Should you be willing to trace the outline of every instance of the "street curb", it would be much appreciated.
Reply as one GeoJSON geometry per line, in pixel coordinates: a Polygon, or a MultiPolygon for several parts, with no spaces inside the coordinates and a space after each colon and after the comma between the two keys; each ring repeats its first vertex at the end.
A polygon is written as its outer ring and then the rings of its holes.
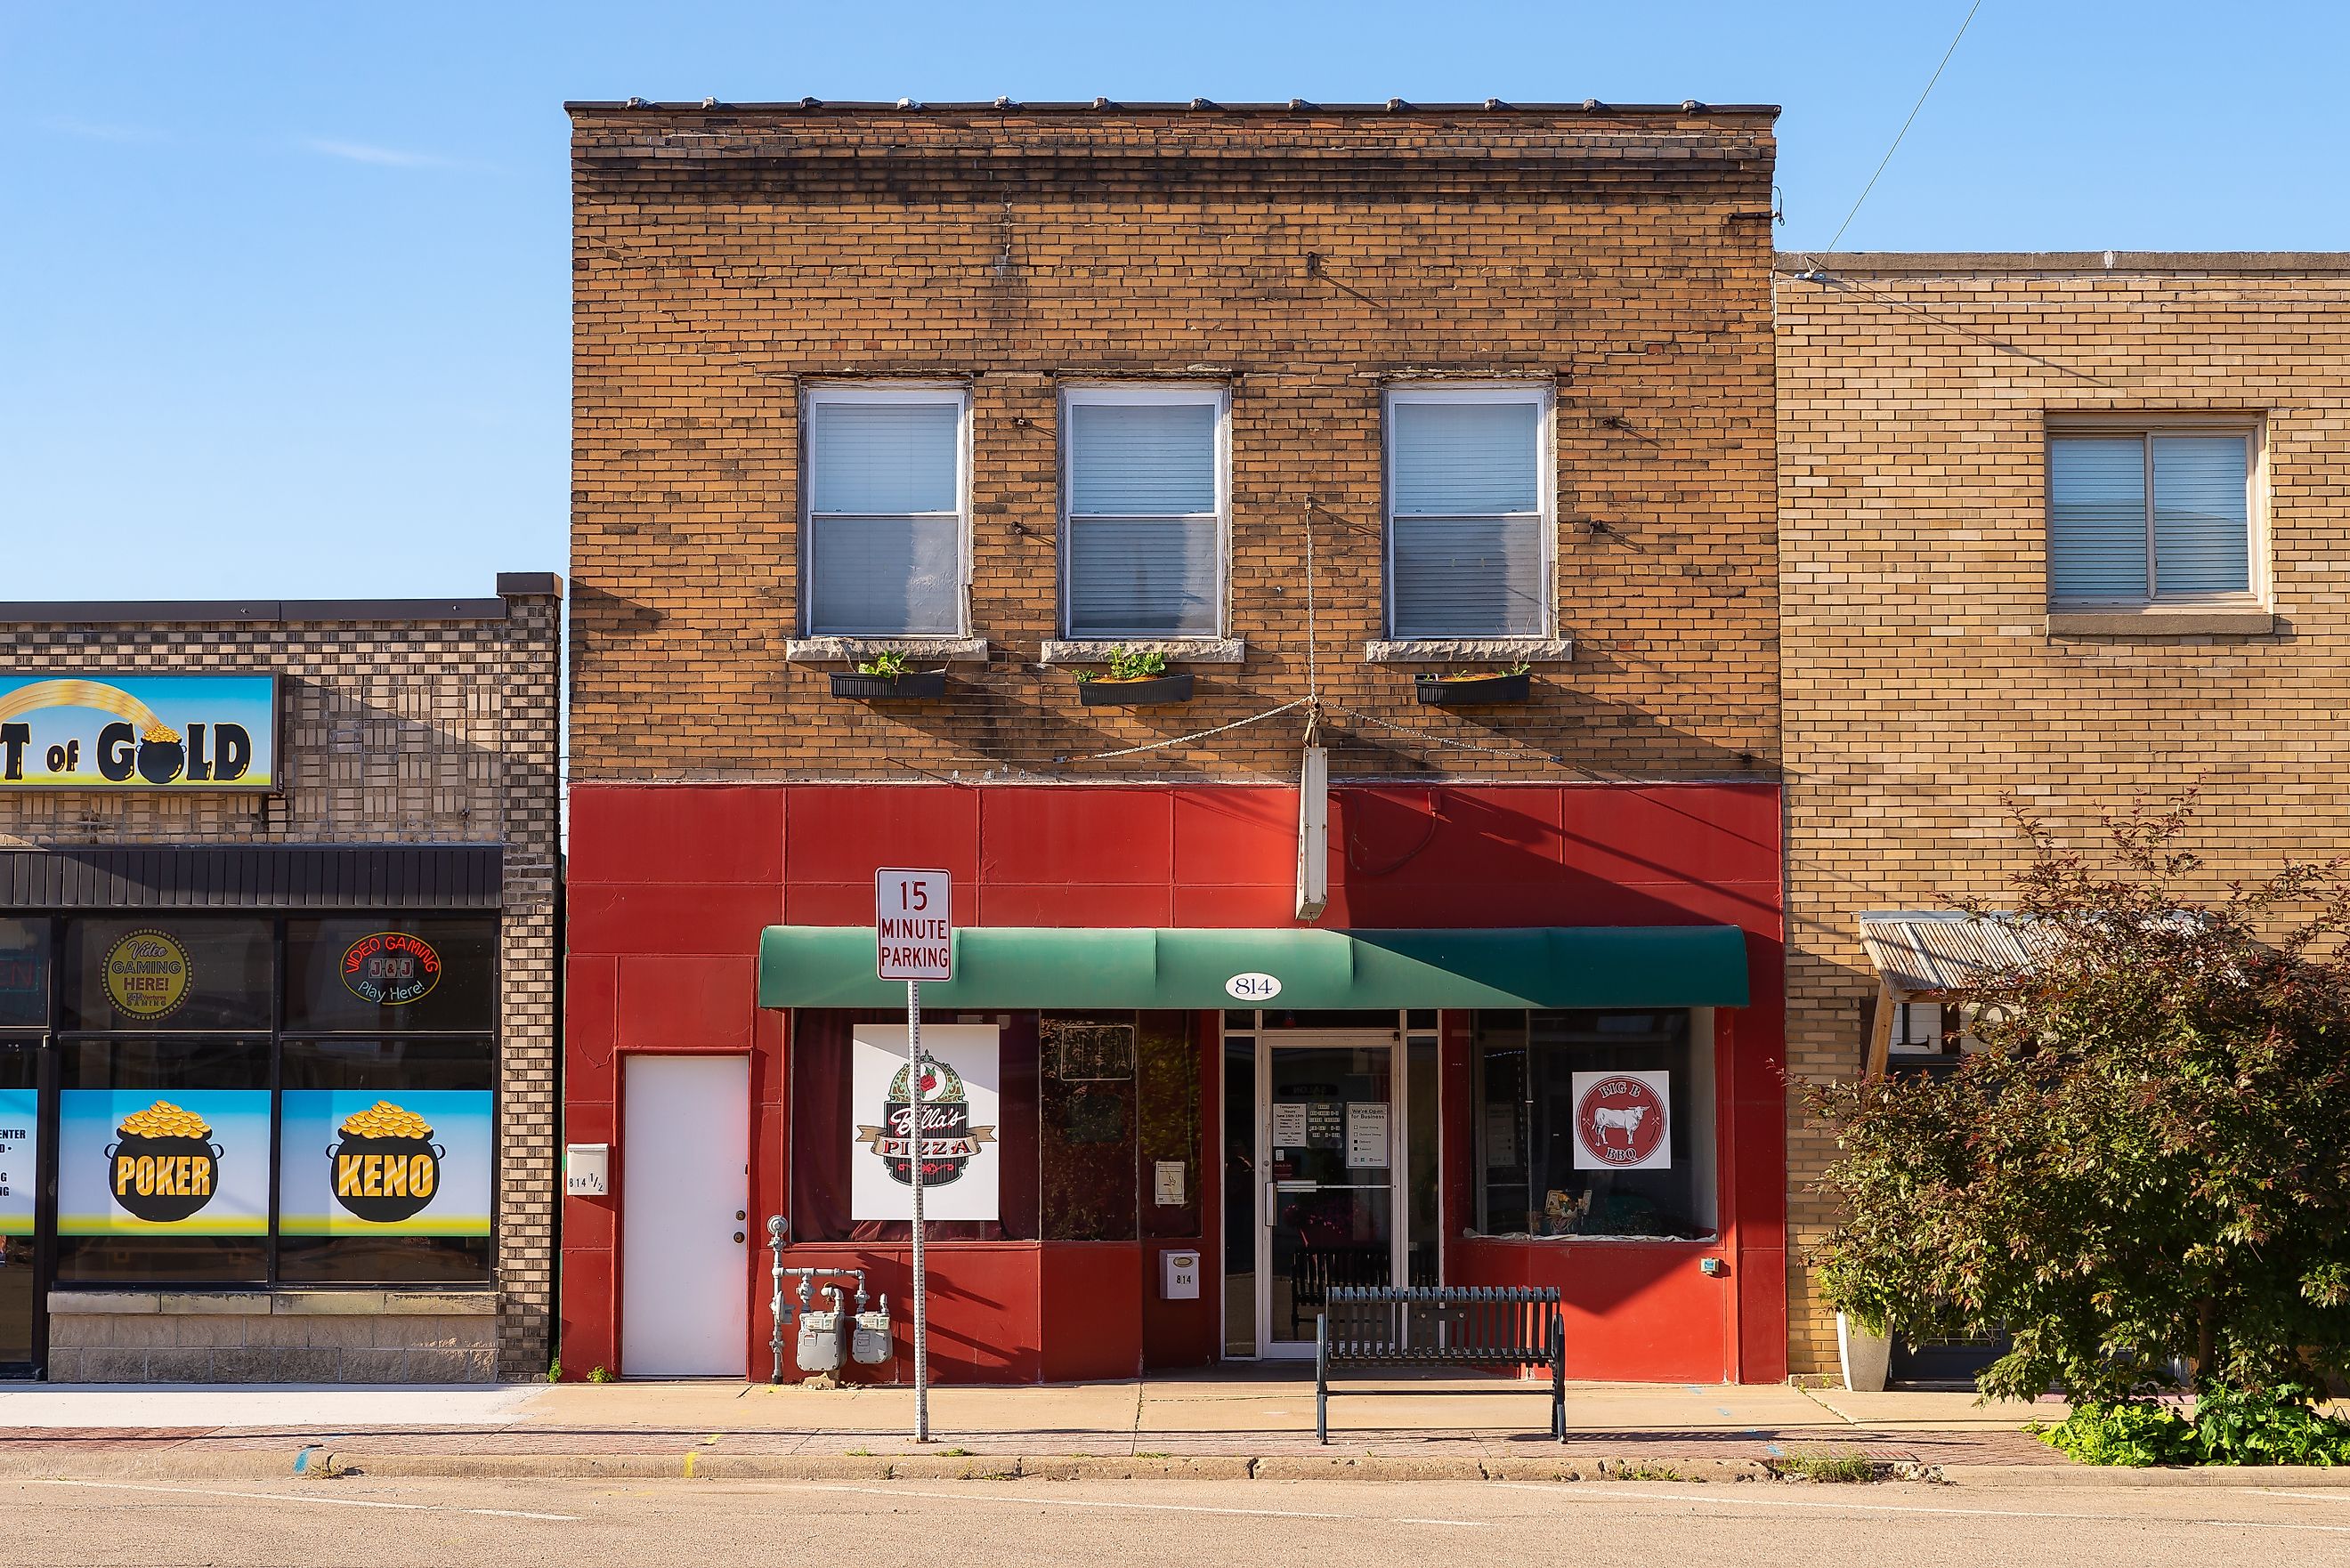
{"type": "MultiPolygon", "coordinates": [[[[1446,1482],[1802,1484],[1780,1480],[1768,1461],[1596,1454],[1495,1458],[1356,1455],[1171,1456],[873,1454],[732,1454],[702,1449],[666,1453],[390,1453],[325,1446],[310,1449],[305,1474],[296,1477],[295,1447],[204,1453],[178,1449],[0,1454],[0,1487],[13,1479],[294,1483],[334,1477],[500,1480],[596,1480],[823,1482],[1169,1480],[1410,1483],[1446,1482]]],[[[1950,1464],[1913,1475],[1879,1464],[1879,1480],[1936,1480],[1959,1488],[2227,1489],[2350,1490],[2350,1467],[2100,1468],[2065,1462],[2037,1465],[1950,1464]]]]}

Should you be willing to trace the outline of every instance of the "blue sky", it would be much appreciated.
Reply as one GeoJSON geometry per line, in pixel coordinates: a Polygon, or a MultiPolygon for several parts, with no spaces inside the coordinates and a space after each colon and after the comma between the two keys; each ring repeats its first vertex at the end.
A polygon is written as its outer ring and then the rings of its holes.
{"type": "MultiPolygon", "coordinates": [[[[0,598],[483,595],[495,571],[561,568],[566,555],[567,342],[566,99],[1014,98],[1679,100],[1779,102],[1784,247],[1821,246],[1842,222],[1966,13],[1968,0],[1785,4],[1283,4],[754,5],[546,3],[122,5],[99,0],[0,0],[0,130],[9,150],[0,203],[0,598]]],[[[1846,248],[2350,248],[2335,78],[2350,49],[2350,6],[1989,0],[1846,241],[1846,248]]]]}

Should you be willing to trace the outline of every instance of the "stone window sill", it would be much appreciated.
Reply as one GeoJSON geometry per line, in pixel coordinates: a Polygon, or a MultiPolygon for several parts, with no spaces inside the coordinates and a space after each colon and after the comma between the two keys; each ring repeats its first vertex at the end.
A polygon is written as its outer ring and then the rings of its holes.
{"type": "Polygon", "coordinates": [[[1364,659],[1373,663],[1432,662],[1489,662],[1549,664],[1572,662],[1572,640],[1507,638],[1374,639],[1365,644],[1364,659]]]}
{"type": "Polygon", "coordinates": [[[1246,659],[1244,640],[1236,639],[1155,639],[1045,640],[1040,662],[1047,666],[1107,662],[1113,649],[1122,649],[1131,654],[1158,654],[1175,664],[1242,664],[1246,659]]]}
{"type": "Polygon", "coordinates": [[[2167,638],[2201,636],[2264,636],[2273,634],[2276,618],[2272,611],[2257,607],[2086,607],[2050,610],[2046,618],[2046,633],[2052,637],[2167,638]]]}
{"type": "Polygon", "coordinates": [[[47,1310],[53,1315],[133,1315],[492,1316],[499,1310],[496,1291],[318,1290],[240,1291],[94,1291],[57,1289],[49,1293],[47,1310]]]}
{"type": "Polygon", "coordinates": [[[924,637],[892,638],[850,637],[821,637],[788,639],[785,658],[791,663],[853,663],[892,651],[904,654],[910,660],[941,660],[949,662],[986,662],[990,646],[985,639],[924,637]]]}

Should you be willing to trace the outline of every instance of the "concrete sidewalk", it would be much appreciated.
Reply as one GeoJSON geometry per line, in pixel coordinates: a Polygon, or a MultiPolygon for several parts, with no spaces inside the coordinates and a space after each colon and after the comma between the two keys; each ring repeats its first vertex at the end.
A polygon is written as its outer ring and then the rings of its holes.
{"type": "Polygon", "coordinates": [[[0,1390],[0,1461],[13,1465],[73,1455],[289,1455],[307,1442],[371,1456],[635,1459],[666,1465],[733,1459],[865,1459],[946,1454],[969,1459],[1406,1459],[1470,1467],[1505,1458],[1762,1463],[1799,1452],[1856,1452],[1887,1462],[2064,1464],[2019,1428],[2031,1417],[2062,1417],[2062,1406],[1979,1407],[1969,1394],[1811,1392],[1786,1386],[1569,1385],[1565,1446],[1549,1439],[1546,1384],[1491,1377],[1362,1377],[1333,1386],[1330,1446],[1315,1442],[1311,1376],[1285,1374],[1194,1375],[1049,1386],[943,1386],[931,1392],[931,1445],[912,1444],[913,1393],[903,1386],[800,1386],[691,1382],[428,1388],[32,1386],[0,1390]]]}
{"type": "Polygon", "coordinates": [[[1364,1377],[1333,1386],[1331,1445],[1315,1443],[1311,1376],[1222,1372],[1047,1386],[948,1386],[932,1391],[932,1444],[912,1443],[912,1391],[894,1385],[824,1389],[718,1382],[396,1388],[29,1386],[0,1390],[0,1474],[152,1473],[283,1477],[300,1457],[380,1475],[854,1477],[1170,1476],[1398,1479],[1762,1479],[1792,1457],[1835,1455],[1949,1474],[2086,1474],[2021,1429],[2027,1419],[2062,1419],[2063,1404],[1979,1406],[1971,1394],[1900,1391],[1871,1395],[1776,1386],[1569,1385],[1565,1444],[1548,1438],[1546,1385],[1490,1377],[1364,1377]]]}

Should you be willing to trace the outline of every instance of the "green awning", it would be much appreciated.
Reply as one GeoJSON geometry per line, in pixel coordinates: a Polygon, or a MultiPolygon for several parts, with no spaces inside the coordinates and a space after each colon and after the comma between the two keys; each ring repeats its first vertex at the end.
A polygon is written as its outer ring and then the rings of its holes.
{"type": "MultiPolygon", "coordinates": [[[[1284,1009],[1554,1008],[1745,1005],[1749,996],[1744,935],[1734,926],[1399,930],[968,928],[956,933],[952,981],[924,983],[925,1005],[978,1010],[1090,1008],[1197,1010],[1244,1005],[1225,990],[1233,976],[1264,973],[1280,981],[1276,1003],[1284,1009]]],[[[903,1005],[903,984],[875,978],[874,934],[869,927],[784,927],[764,929],[759,957],[759,1002],[764,1007],[882,1008],[903,1005]]]]}

